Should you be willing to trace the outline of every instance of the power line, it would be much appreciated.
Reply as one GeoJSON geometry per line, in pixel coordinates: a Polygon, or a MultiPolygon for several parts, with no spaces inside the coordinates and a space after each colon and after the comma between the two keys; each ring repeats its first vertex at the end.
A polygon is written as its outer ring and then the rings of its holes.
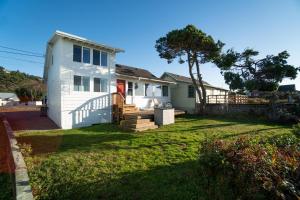
{"type": "Polygon", "coordinates": [[[2,48],[8,49],[21,52],[33,54],[41,56],[44,56],[44,54],[34,52],[30,51],[22,50],[18,49],[5,46],[0,45],[1,49],[2,48]]]}
{"type": "Polygon", "coordinates": [[[9,57],[3,56],[0,55],[1,58],[9,59],[22,61],[25,62],[33,63],[40,64],[44,64],[44,63],[31,60],[24,59],[18,58],[9,57]]]}
{"type": "Polygon", "coordinates": [[[0,52],[5,53],[18,55],[29,56],[43,58],[45,57],[43,56],[30,54],[22,53],[8,51],[0,50],[0,52]]]}

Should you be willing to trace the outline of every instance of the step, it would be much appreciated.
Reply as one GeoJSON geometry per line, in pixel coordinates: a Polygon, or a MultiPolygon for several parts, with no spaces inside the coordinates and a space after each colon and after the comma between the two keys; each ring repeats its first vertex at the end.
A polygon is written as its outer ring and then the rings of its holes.
{"type": "Polygon", "coordinates": [[[134,104],[125,104],[124,103],[123,108],[130,108],[134,107],[135,109],[136,105],[134,104]]]}

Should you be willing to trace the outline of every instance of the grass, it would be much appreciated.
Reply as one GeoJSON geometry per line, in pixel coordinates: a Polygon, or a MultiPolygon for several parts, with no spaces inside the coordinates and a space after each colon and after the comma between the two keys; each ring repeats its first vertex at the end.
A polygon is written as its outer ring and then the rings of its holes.
{"type": "Polygon", "coordinates": [[[69,130],[63,130],[32,132],[23,132],[19,134],[17,139],[20,144],[27,144],[24,152],[35,197],[39,199],[205,199],[201,179],[198,171],[198,153],[199,145],[206,137],[213,138],[233,139],[238,136],[249,135],[253,137],[270,137],[274,135],[291,134],[292,126],[284,126],[254,119],[234,119],[217,117],[203,118],[191,116],[176,118],[176,123],[159,129],[138,133],[121,132],[115,125],[109,124],[96,125],[91,127],[69,130]],[[29,144],[32,149],[30,152],[29,144]]]}

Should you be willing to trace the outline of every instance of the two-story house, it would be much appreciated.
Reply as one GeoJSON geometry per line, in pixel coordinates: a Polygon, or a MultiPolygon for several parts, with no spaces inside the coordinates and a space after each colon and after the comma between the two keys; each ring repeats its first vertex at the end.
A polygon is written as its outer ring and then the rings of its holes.
{"type": "Polygon", "coordinates": [[[156,104],[170,102],[170,93],[169,86],[172,82],[158,78],[148,71],[143,69],[115,64],[115,58],[117,53],[124,52],[124,50],[97,43],[81,37],[59,31],[56,31],[47,44],[46,55],[44,70],[44,80],[47,86],[47,95],[48,117],[54,121],[58,126],[64,129],[68,129],[76,127],[88,126],[93,124],[111,122],[112,118],[112,94],[117,92],[123,96],[126,104],[134,104],[139,109],[147,109],[152,108],[156,104]]]}

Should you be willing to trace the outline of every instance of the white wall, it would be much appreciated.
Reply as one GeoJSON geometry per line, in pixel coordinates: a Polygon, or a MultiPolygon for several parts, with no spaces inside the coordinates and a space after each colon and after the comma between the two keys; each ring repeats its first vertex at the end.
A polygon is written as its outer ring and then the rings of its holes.
{"type": "MultiPolygon", "coordinates": [[[[48,116],[59,126],[63,129],[69,129],[77,127],[89,126],[93,124],[100,123],[111,122],[111,92],[116,92],[116,87],[114,75],[115,73],[115,54],[107,52],[108,54],[108,67],[103,67],[92,65],[93,58],[92,47],[87,46],[65,39],[59,38],[55,43],[53,50],[53,58],[54,64],[49,68],[48,77],[48,96],[47,94],[48,102],[48,116]],[[73,61],[73,44],[75,44],[90,48],[90,64],[81,63],[73,61]],[[74,91],[74,75],[90,77],[90,91],[74,91]],[[94,92],[94,78],[108,79],[108,92],[94,92]]],[[[103,51],[102,49],[96,49],[103,51]]]]}
{"type": "MultiPolygon", "coordinates": [[[[153,108],[155,104],[159,104],[164,103],[171,102],[170,93],[170,87],[168,84],[156,83],[158,82],[143,81],[131,79],[127,79],[126,82],[126,103],[129,104],[135,104],[137,108],[144,109],[153,108]],[[151,84],[156,84],[169,86],[168,96],[167,97],[159,96],[145,96],[145,85],[146,83],[151,84]],[[140,87],[141,85],[143,88],[143,95],[137,95],[136,92],[135,87],[135,83],[138,83],[140,87]],[[133,82],[133,95],[131,96],[127,95],[128,93],[128,82],[133,82]]],[[[123,79],[119,78],[122,80],[125,80],[123,79]]]]}
{"type": "Polygon", "coordinates": [[[63,43],[62,39],[60,39],[56,41],[52,47],[53,48],[48,51],[49,56],[48,58],[50,59],[48,72],[47,87],[47,99],[48,113],[48,117],[53,121],[60,127],[61,127],[61,94],[60,81],[61,83],[60,76],[60,70],[62,59],[61,54],[62,56],[62,47],[63,43]],[[51,58],[53,54],[53,65],[51,60],[51,58]]]}

